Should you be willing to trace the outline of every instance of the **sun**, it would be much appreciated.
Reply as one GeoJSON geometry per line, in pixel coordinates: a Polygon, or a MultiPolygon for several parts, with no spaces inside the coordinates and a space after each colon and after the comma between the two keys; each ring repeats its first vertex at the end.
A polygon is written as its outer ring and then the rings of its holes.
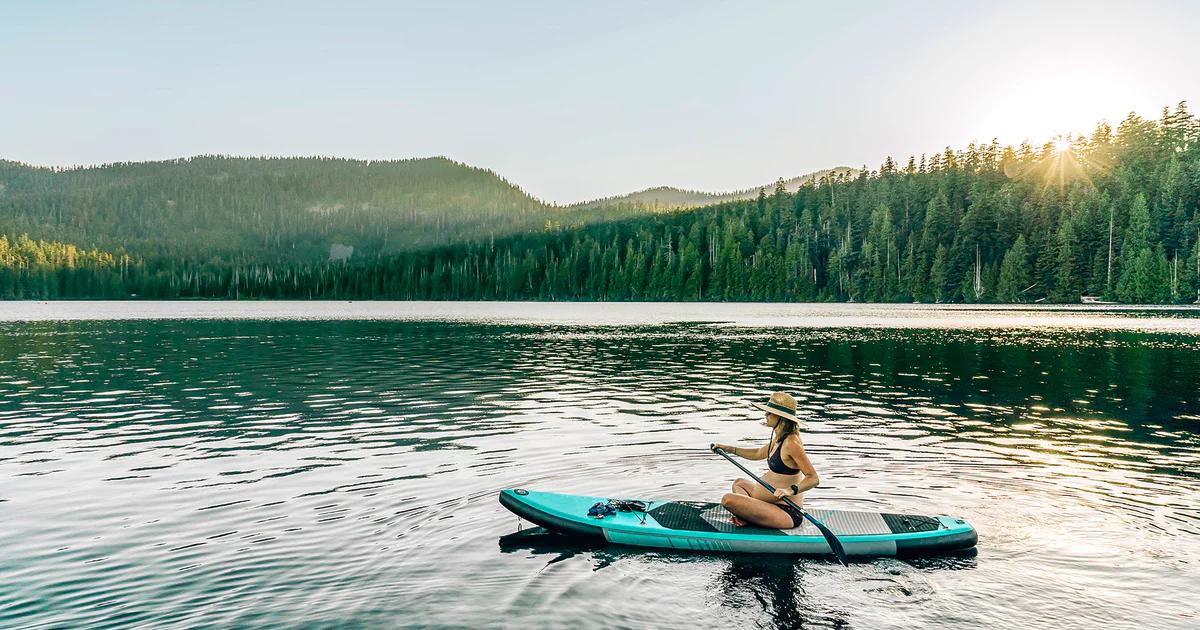
{"type": "Polygon", "coordinates": [[[1088,158],[1086,147],[1080,152],[1074,151],[1072,135],[1056,135],[1045,145],[1042,153],[1031,160],[1004,165],[1005,174],[1012,178],[1037,182],[1043,187],[1054,187],[1062,191],[1068,184],[1078,181],[1090,185],[1091,181],[1087,172],[1089,168],[1097,168],[1102,167],[1088,158]]]}

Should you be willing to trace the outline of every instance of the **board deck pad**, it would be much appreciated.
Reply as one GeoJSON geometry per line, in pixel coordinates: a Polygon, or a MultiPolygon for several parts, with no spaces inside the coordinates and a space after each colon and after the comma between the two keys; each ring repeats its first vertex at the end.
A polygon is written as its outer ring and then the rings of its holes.
{"type": "MultiPolygon", "coordinates": [[[[662,526],[670,529],[703,532],[719,532],[763,535],[820,536],[820,531],[808,519],[799,527],[784,529],[763,528],[752,526],[735,526],[731,520],[733,515],[718,503],[674,501],[651,507],[647,512],[662,526]]],[[[852,511],[811,509],[806,511],[837,534],[848,535],[861,535],[907,533],[938,530],[941,526],[936,519],[925,516],[852,511]]]]}
{"type": "Polygon", "coordinates": [[[928,516],[916,515],[905,515],[882,513],[881,516],[890,529],[891,533],[905,533],[929,531],[936,531],[940,526],[939,522],[935,519],[928,516]]]}

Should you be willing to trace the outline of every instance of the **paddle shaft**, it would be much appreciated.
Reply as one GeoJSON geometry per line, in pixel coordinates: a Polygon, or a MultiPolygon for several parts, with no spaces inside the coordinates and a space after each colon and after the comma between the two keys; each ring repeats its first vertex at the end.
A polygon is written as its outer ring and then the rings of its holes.
{"type": "MultiPolygon", "coordinates": [[[[848,565],[844,548],[841,543],[828,527],[809,514],[789,498],[784,495],[783,500],[798,511],[818,529],[826,539],[835,555],[843,565],[848,565]]],[[[740,469],[751,478],[772,493],[777,492],[774,487],[756,475],[747,468],[735,460],[721,448],[713,446],[712,450],[726,459],[740,469]]]]}

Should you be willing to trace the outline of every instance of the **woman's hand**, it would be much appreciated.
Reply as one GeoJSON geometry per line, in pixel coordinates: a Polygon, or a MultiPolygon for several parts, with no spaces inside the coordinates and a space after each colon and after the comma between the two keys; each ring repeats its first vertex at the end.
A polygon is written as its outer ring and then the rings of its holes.
{"type": "Polygon", "coordinates": [[[792,497],[797,496],[789,489],[781,488],[777,488],[774,493],[774,496],[777,498],[782,499],[786,497],[792,497]]]}
{"type": "Polygon", "coordinates": [[[714,443],[710,445],[710,450],[717,451],[715,450],[719,449],[726,452],[732,454],[736,449],[736,447],[726,445],[722,444],[714,443]]]}

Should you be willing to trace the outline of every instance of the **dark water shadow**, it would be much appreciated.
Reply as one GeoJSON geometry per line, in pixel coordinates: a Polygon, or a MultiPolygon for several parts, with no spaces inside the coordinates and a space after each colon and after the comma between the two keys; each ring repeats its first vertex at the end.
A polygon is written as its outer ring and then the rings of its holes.
{"type": "MultiPolygon", "coordinates": [[[[559,534],[540,527],[532,527],[499,537],[499,546],[503,553],[527,551],[535,555],[552,556],[543,568],[585,554],[593,561],[593,571],[599,571],[627,558],[674,563],[723,563],[708,590],[715,604],[724,609],[747,612],[759,620],[758,627],[785,629],[812,627],[833,628],[850,627],[855,611],[839,609],[825,597],[808,595],[804,581],[811,569],[821,569],[820,574],[841,570],[831,558],[770,554],[734,554],[653,549],[617,546],[559,534]]],[[[969,549],[950,554],[904,558],[870,558],[852,559],[852,566],[875,565],[867,571],[878,576],[858,578],[856,582],[870,586],[871,591],[886,596],[918,601],[928,595],[920,591],[928,588],[918,574],[932,571],[977,569],[977,549],[969,549]]]]}
{"type": "Polygon", "coordinates": [[[840,611],[826,610],[807,596],[804,583],[805,561],[794,557],[767,557],[756,555],[732,557],[727,567],[717,575],[711,590],[724,608],[759,610],[767,621],[765,628],[802,628],[808,623],[819,621],[823,627],[846,627],[851,616],[840,611]]]}

